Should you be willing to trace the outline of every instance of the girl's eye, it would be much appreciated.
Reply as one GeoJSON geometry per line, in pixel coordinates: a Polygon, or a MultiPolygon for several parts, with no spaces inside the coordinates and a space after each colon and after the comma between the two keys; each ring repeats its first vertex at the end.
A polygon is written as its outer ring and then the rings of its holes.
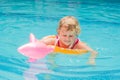
{"type": "Polygon", "coordinates": [[[63,35],[65,37],[68,35],[63,35]]]}
{"type": "Polygon", "coordinates": [[[71,37],[73,37],[73,35],[68,36],[71,37]]]}
{"type": "MultiPolygon", "coordinates": [[[[67,35],[63,35],[63,37],[67,37],[67,35]]],[[[69,37],[73,37],[73,35],[69,35],[69,37]]]]}

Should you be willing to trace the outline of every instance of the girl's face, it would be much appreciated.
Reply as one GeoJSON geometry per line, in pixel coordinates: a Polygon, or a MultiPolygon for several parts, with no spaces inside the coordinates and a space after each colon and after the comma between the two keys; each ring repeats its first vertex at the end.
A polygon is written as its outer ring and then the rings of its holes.
{"type": "Polygon", "coordinates": [[[68,46],[72,44],[73,44],[77,37],[76,38],[75,30],[71,31],[67,31],[67,28],[63,27],[61,27],[60,31],[59,29],[59,34],[58,34],[60,42],[61,42],[65,45],[68,46]]]}

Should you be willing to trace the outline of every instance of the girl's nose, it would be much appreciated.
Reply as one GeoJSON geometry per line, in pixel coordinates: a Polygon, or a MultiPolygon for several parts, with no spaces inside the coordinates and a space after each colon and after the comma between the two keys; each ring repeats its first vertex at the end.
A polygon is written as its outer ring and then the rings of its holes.
{"type": "Polygon", "coordinates": [[[70,39],[69,35],[68,37],[67,35],[66,40],[69,41],[70,39]]]}

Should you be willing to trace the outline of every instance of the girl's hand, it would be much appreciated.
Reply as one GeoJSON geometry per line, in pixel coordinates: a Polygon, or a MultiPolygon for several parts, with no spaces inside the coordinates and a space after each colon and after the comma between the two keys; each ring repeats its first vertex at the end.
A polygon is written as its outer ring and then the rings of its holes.
{"type": "Polygon", "coordinates": [[[95,60],[96,59],[89,59],[88,64],[92,65],[96,65],[95,60]]]}
{"type": "Polygon", "coordinates": [[[95,51],[90,51],[91,53],[89,60],[88,64],[89,63],[91,65],[95,65],[96,64],[95,61],[96,55],[99,54],[95,51]]]}

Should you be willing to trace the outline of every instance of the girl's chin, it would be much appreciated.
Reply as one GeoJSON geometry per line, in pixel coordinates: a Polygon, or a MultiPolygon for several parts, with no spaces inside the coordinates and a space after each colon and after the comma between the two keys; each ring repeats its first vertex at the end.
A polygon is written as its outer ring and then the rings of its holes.
{"type": "Polygon", "coordinates": [[[67,46],[69,46],[71,44],[69,43],[63,43],[67,46]]]}

